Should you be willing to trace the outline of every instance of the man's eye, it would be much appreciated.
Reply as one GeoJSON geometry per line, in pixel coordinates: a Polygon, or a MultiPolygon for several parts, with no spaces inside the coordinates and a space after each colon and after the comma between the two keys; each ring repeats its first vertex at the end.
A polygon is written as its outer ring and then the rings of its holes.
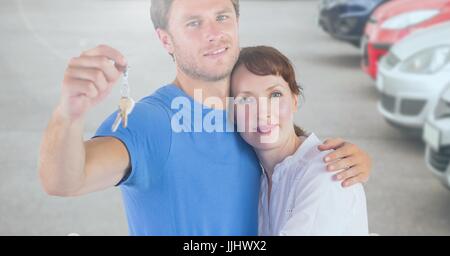
{"type": "Polygon", "coordinates": [[[226,15],[221,15],[217,17],[217,21],[224,21],[228,19],[229,17],[226,15]]]}
{"type": "Polygon", "coordinates": [[[197,27],[201,24],[200,23],[199,21],[192,21],[188,23],[187,26],[190,27],[197,27]]]}
{"type": "Polygon", "coordinates": [[[278,92],[273,92],[271,95],[271,97],[281,97],[282,95],[282,93],[278,92]]]}

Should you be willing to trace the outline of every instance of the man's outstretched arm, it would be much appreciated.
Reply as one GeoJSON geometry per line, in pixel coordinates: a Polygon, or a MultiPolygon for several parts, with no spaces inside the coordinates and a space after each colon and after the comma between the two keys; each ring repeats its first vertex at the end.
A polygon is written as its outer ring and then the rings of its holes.
{"type": "Polygon", "coordinates": [[[53,112],[47,128],[44,133],[43,140],[41,145],[38,166],[41,182],[46,192],[51,195],[60,196],[75,196],[80,195],[114,186],[122,179],[129,167],[130,160],[126,148],[119,140],[110,137],[98,138],[87,141],[83,141],[85,113],[108,95],[113,85],[117,82],[126,63],[123,56],[116,50],[108,46],[101,45],[83,53],[78,57],[71,59],[65,72],[64,77],[60,102],[53,112]]]}

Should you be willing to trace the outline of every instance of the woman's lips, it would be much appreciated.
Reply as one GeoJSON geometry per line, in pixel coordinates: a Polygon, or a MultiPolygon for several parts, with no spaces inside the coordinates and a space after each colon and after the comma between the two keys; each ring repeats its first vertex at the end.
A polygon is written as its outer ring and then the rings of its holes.
{"type": "Polygon", "coordinates": [[[278,125],[261,125],[257,127],[257,132],[264,135],[270,134],[278,125]]]}

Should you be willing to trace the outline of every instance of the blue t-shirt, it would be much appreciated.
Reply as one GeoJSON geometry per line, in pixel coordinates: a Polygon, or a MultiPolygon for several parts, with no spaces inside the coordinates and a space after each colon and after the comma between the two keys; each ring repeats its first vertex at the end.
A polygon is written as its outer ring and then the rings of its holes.
{"type": "Polygon", "coordinates": [[[195,132],[194,109],[200,109],[201,117],[222,116],[226,122],[228,112],[207,108],[195,101],[175,85],[168,85],[161,88],[151,95],[140,100],[130,115],[127,128],[120,127],[115,133],[110,130],[117,112],[108,117],[96,132],[95,137],[115,137],[124,143],[130,156],[131,170],[118,185],[121,189],[131,235],[257,235],[258,201],[261,169],[253,149],[243,141],[237,132],[211,132],[207,131],[195,132]],[[191,104],[192,124],[181,118],[179,123],[186,126],[185,132],[173,131],[171,124],[173,116],[180,113],[180,109],[172,108],[172,101],[178,97],[182,97],[191,104]]]}

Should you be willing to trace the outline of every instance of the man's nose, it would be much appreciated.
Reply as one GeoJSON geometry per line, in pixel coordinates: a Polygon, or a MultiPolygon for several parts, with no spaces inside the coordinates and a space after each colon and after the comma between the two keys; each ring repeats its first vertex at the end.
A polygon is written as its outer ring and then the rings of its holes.
{"type": "Polygon", "coordinates": [[[206,28],[206,39],[210,42],[220,41],[223,35],[223,32],[219,24],[215,21],[210,21],[212,22],[209,22],[206,28]]]}

